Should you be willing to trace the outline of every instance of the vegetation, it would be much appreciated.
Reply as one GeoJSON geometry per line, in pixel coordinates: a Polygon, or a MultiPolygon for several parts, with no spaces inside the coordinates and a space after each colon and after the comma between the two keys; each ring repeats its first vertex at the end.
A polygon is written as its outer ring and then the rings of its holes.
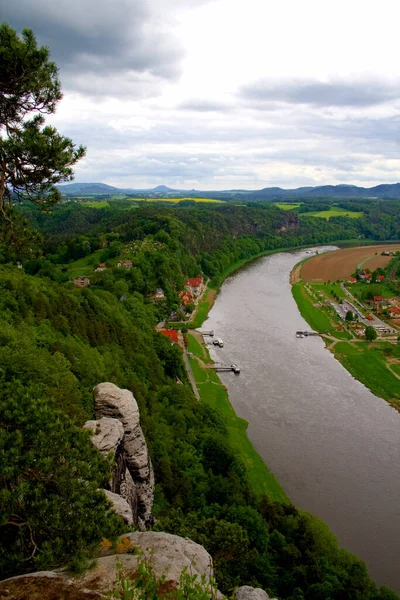
{"type": "Polygon", "coordinates": [[[20,38],[8,24],[1,24],[0,29],[0,91],[1,95],[0,126],[0,149],[1,165],[0,188],[0,206],[2,220],[9,218],[11,201],[17,199],[28,199],[47,207],[60,201],[61,196],[55,186],[58,182],[72,180],[72,166],[83,156],[85,151],[83,147],[76,148],[71,140],[62,136],[51,126],[44,127],[44,114],[54,113],[57,104],[61,97],[60,84],[56,65],[49,61],[49,50],[44,47],[38,48],[34,34],[30,29],[24,29],[20,38]]]}
{"type": "Polygon", "coordinates": [[[346,210],[342,208],[338,207],[330,207],[328,210],[318,211],[308,213],[309,216],[327,219],[334,217],[358,218],[362,217],[364,213],[360,211],[361,212],[350,211],[352,210],[346,210]]]}
{"type": "MultiPolygon", "coordinates": [[[[46,206],[60,199],[53,183],[71,177],[71,166],[84,153],[50,127],[42,129],[43,119],[25,114],[42,103],[44,112],[52,112],[60,96],[56,67],[48,61],[47,49],[37,49],[32,32],[26,31],[21,40],[8,26],[2,26],[0,72],[10,78],[15,64],[23,73],[21,89],[1,90],[6,115],[12,125],[1,140],[1,153],[7,152],[8,187],[2,198],[23,199],[14,218],[23,225],[13,246],[6,227],[0,230],[0,577],[64,564],[79,567],[102,537],[116,536],[123,527],[98,489],[108,480],[110,465],[92,449],[88,435],[80,430],[85,419],[93,417],[92,387],[103,380],[131,390],[138,401],[143,429],[155,469],[156,489],[154,511],[159,529],[189,537],[203,544],[213,556],[218,588],[228,595],[240,584],[260,586],[283,600],[387,600],[399,597],[392,591],[374,586],[362,561],[338,547],[337,541],[321,521],[294,508],[246,438],[246,423],[236,417],[216,373],[206,371],[200,361],[210,358],[189,333],[189,346],[197,358],[191,362],[202,400],[197,402],[187,381],[181,349],[155,330],[157,321],[180,309],[179,293],[188,277],[203,273],[217,287],[224,276],[245,261],[267,252],[343,239],[395,239],[399,230],[400,210],[398,203],[371,204],[360,219],[333,216],[330,220],[309,218],[310,204],[300,205],[301,215],[267,204],[251,205],[217,204],[140,206],[128,211],[123,200],[115,199],[109,206],[94,208],[71,203],[58,207],[49,215],[37,210],[25,197],[46,206]],[[91,287],[74,290],[70,279],[81,269],[90,270],[91,287]],[[166,298],[156,304],[150,296],[157,287],[162,287],[166,298]],[[132,268],[119,270],[115,265],[120,258],[132,260],[132,268]],[[20,172],[21,151],[28,156],[29,168],[20,172]],[[107,264],[104,272],[93,271],[97,261],[107,264]],[[14,262],[23,261],[22,270],[14,262]]],[[[318,310],[311,291],[301,284],[294,288],[305,316],[327,330],[331,319],[318,310]]],[[[146,596],[153,598],[157,591],[149,574],[143,576],[146,596]]],[[[139,593],[123,583],[115,593],[126,597],[139,593]]],[[[203,597],[193,581],[185,582],[197,598],[203,597]]],[[[198,314],[202,318],[209,307],[204,304],[198,314]]]]}

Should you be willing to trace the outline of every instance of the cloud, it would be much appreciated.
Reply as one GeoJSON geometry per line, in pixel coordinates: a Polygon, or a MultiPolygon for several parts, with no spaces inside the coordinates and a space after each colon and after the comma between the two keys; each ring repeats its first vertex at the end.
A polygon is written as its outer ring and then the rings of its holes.
{"type": "Polygon", "coordinates": [[[180,109],[197,112],[226,112],[232,110],[233,105],[228,103],[220,102],[210,99],[190,99],[181,103],[177,108],[180,109]]]}
{"type": "Polygon", "coordinates": [[[306,104],[317,107],[328,107],[332,106],[345,107],[366,107],[380,104],[400,98],[400,84],[376,78],[359,78],[355,80],[347,79],[338,79],[324,82],[310,79],[276,82],[278,81],[260,81],[241,87],[240,96],[244,99],[260,103],[281,102],[291,104],[306,104]]]}
{"type": "Polygon", "coordinates": [[[171,33],[170,23],[154,11],[151,2],[144,0],[114,0],[102,3],[97,0],[36,0],[33,8],[31,0],[0,0],[0,11],[1,17],[19,32],[24,27],[29,27],[34,31],[39,43],[49,46],[52,58],[60,68],[64,88],[95,96],[117,96],[129,94],[135,97],[155,92],[155,82],[162,80],[174,80],[179,74],[183,48],[171,33]]]}

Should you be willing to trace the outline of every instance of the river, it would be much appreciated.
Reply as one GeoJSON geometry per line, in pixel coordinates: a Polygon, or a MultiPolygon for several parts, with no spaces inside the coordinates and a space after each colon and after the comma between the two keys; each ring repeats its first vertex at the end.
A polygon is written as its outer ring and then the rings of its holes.
{"type": "Polygon", "coordinates": [[[320,517],[327,522],[342,546],[353,552],[365,561],[372,577],[378,582],[400,590],[400,414],[353,378],[333,356],[319,337],[296,339],[295,330],[310,329],[300,314],[291,293],[289,274],[294,265],[307,256],[305,250],[267,256],[249,264],[225,281],[203,328],[212,329],[225,343],[224,348],[211,348],[212,359],[225,363],[237,363],[241,368],[241,374],[220,373],[221,378],[228,389],[231,402],[237,414],[249,422],[248,435],[253,444],[277,478],[294,504],[320,517]]]}

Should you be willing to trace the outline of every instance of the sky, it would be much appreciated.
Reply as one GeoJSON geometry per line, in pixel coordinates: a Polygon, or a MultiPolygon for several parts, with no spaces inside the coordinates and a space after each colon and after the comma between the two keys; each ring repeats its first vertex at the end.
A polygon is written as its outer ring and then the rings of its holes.
{"type": "Polygon", "coordinates": [[[367,186],[400,181],[400,67],[398,47],[399,3],[394,0],[367,2],[363,0],[161,0],[34,0],[0,0],[0,18],[20,32],[24,26],[33,29],[39,43],[48,46],[59,69],[64,96],[55,114],[47,119],[63,134],[87,147],[87,154],[74,169],[76,182],[101,182],[120,187],[146,188],[162,184],[181,189],[258,189],[275,186],[287,188],[331,184],[351,184],[367,186]]]}

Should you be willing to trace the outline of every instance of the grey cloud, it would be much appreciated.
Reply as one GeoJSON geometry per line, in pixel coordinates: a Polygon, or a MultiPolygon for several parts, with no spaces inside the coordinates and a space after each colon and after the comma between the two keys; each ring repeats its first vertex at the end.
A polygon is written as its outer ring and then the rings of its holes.
{"type": "Polygon", "coordinates": [[[400,84],[374,78],[365,78],[353,81],[346,79],[338,79],[327,82],[322,82],[314,80],[270,81],[261,81],[244,86],[240,91],[240,96],[245,99],[259,103],[281,102],[291,104],[308,104],[314,106],[321,106],[364,107],[376,105],[400,98],[400,84]]]}
{"type": "Polygon", "coordinates": [[[177,108],[180,109],[198,112],[226,112],[231,111],[233,107],[227,103],[217,102],[213,100],[203,99],[191,99],[193,100],[188,100],[180,104],[177,108]]]}
{"type": "Polygon", "coordinates": [[[49,46],[52,58],[60,68],[63,85],[69,89],[77,89],[91,95],[119,95],[119,84],[130,88],[130,93],[134,96],[143,95],[146,84],[158,78],[173,79],[178,75],[183,51],[179,43],[170,33],[167,23],[162,21],[152,10],[151,3],[145,0],[114,0],[102,3],[97,0],[36,0],[33,6],[30,0],[0,0],[0,13],[3,19],[19,31],[24,27],[29,27],[34,31],[39,43],[49,46]],[[112,78],[112,87],[106,80],[112,78]]]}

